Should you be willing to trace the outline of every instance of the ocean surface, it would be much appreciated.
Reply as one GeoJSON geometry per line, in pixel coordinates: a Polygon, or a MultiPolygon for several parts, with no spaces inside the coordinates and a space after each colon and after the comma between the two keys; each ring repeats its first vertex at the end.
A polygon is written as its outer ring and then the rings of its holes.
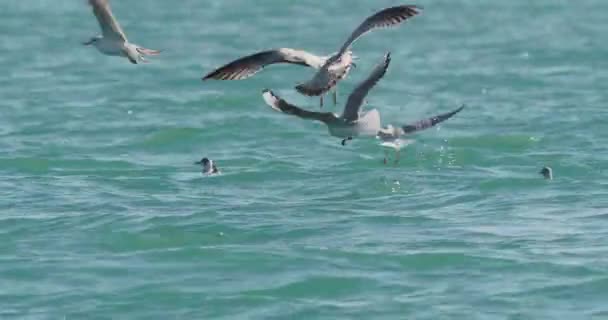
{"type": "Polygon", "coordinates": [[[369,94],[366,109],[379,108],[384,123],[405,124],[466,105],[465,110],[439,126],[410,136],[416,142],[403,150],[400,164],[382,164],[383,152],[376,139],[355,139],[343,147],[321,124],[278,114],[265,105],[260,94],[267,87],[296,105],[318,111],[318,100],[299,95],[292,87],[312,77],[312,69],[286,65],[272,66],[246,81],[201,81],[201,76],[238,57],[273,47],[298,48],[321,54],[334,53],[357,25],[377,9],[402,3],[391,0],[208,1],[112,0],[114,12],[131,41],[164,52],[147,64],[133,65],[123,58],[105,56],[81,43],[100,32],[86,1],[2,0],[0,4],[0,207],[0,319],[548,319],[608,319],[608,1],[532,1],[420,0],[424,12],[398,28],[376,31],[354,43],[358,66],[340,86],[338,107],[328,103],[323,110],[339,112],[351,91],[390,50],[393,58],[387,74],[369,94]],[[193,162],[204,157],[214,159],[223,174],[204,178],[193,162]],[[543,166],[552,166],[555,178],[550,181],[537,174],[543,166]]]}

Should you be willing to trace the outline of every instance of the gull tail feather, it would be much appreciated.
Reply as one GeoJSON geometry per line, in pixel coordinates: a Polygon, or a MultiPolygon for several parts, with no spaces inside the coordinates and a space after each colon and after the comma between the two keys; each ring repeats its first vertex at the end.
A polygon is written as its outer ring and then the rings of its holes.
{"type": "Polygon", "coordinates": [[[162,52],[159,50],[155,50],[149,49],[142,47],[138,47],[137,50],[140,54],[152,56],[157,55],[158,55],[162,52]]]}

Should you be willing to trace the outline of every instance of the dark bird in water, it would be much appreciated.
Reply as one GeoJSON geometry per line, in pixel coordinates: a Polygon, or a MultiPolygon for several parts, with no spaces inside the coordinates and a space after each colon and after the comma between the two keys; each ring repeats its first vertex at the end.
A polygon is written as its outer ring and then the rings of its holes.
{"type": "Polygon", "coordinates": [[[540,174],[546,179],[551,180],[553,179],[553,175],[552,170],[551,168],[546,166],[547,167],[543,167],[539,173],[540,174]]]}
{"type": "Polygon", "coordinates": [[[206,158],[203,158],[199,161],[195,162],[196,165],[201,165],[202,167],[202,173],[208,175],[220,173],[219,169],[218,169],[213,160],[211,160],[205,157],[206,158]]]}

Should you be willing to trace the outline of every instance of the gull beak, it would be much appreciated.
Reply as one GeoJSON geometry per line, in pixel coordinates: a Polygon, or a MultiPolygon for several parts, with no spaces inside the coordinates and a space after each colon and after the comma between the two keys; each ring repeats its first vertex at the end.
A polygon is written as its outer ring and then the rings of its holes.
{"type": "Polygon", "coordinates": [[[357,68],[357,64],[354,62],[351,63],[352,68],[356,69],[357,68]]]}
{"type": "Polygon", "coordinates": [[[87,46],[93,44],[94,40],[92,39],[90,40],[82,43],[82,45],[83,45],[87,46]]]}
{"type": "Polygon", "coordinates": [[[201,165],[202,163],[202,161],[197,161],[193,163],[196,165],[201,165]]]}

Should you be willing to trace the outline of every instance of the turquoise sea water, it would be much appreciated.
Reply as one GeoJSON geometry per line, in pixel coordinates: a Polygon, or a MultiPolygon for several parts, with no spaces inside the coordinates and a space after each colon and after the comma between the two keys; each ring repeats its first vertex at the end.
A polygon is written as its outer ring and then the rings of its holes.
{"type": "Polygon", "coordinates": [[[603,0],[565,1],[556,0],[514,1],[435,0],[419,1],[425,11],[400,28],[375,32],[354,44],[359,65],[341,85],[340,103],[388,50],[394,58],[386,76],[368,96],[369,107],[378,107],[385,122],[406,123],[453,109],[464,102],[469,107],[439,127],[417,134],[398,165],[382,165],[382,150],[373,139],[358,139],[343,148],[321,124],[293,119],[270,110],[262,101],[261,90],[269,87],[299,106],[317,109],[317,100],[298,95],[292,87],[313,75],[311,70],[293,66],[274,66],[246,81],[202,83],[199,77],[236,57],[273,47],[295,47],[322,54],[334,52],[363,18],[381,8],[401,3],[392,0],[210,1],[113,1],[114,12],[132,41],[164,52],[149,64],[133,66],[125,59],[104,56],[80,43],[99,32],[86,1],[4,0],[0,4],[0,226],[0,319],[608,319],[608,45],[607,2],[603,0]],[[204,156],[214,159],[225,174],[204,179],[192,163],[204,156]],[[537,172],[545,165],[553,167],[555,180],[546,182],[537,172]]]}

